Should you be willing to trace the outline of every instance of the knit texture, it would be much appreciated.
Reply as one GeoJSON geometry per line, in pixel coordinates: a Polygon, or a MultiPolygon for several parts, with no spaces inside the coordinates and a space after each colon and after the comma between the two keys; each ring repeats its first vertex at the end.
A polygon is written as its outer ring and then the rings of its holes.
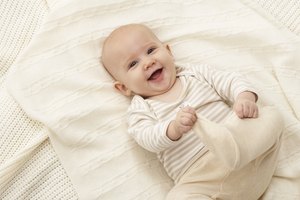
{"type": "MultiPolygon", "coordinates": [[[[22,109],[8,93],[6,89],[6,78],[10,68],[13,64],[26,48],[41,27],[48,13],[49,9],[46,1],[42,0],[34,1],[2,0],[0,4],[0,99],[0,172],[4,170],[4,166],[10,163],[12,159],[16,157],[34,140],[47,134],[46,127],[39,123],[30,119],[22,109]]],[[[15,167],[10,176],[4,183],[4,177],[0,176],[0,199],[4,200],[27,199],[62,199],[73,200],[78,199],[77,195],[66,173],[58,159],[48,139],[40,141],[42,142],[19,161],[22,161],[15,167]]]]}
{"type": "Polygon", "coordinates": [[[288,29],[292,32],[298,35],[300,35],[300,1],[298,0],[271,0],[273,1],[267,0],[254,0],[258,5],[262,7],[264,11],[274,17],[280,24],[288,29]]]}

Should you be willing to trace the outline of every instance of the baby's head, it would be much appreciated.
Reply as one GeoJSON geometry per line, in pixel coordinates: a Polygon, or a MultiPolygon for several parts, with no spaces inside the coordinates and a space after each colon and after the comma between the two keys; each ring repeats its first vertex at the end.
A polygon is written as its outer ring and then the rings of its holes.
{"type": "Polygon", "coordinates": [[[174,61],[169,46],[162,43],[148,27],[140,24],[128,24],[120,27],[113,31],[107,38],[104,43],[102,53],[102,63],[106,69],[115,80],[115,88],[125,95],[130,96],[136,94],[146,98],[162,94],[168,91],[173,85],[176,79],[176,71],[174,61]]]}

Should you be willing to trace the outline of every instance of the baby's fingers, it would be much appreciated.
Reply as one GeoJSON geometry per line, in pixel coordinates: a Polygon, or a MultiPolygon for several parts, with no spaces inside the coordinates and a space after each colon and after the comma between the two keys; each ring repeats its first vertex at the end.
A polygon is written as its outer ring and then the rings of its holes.
{"type": "Polygon", "coordinates": [[[191,126],[196,122],[197,118],[196,114],[192,114],[187,112],[186,113],[182,113],[180,119],[181,124],[185,126],[191,126]]]}
{"type": "Polygon", "coordinates": [[[185,106],[187,107],[184,107],[180,110],[183,112],[192,114],[196,114],[196,113],[195,109],[189,106],[185,106]]]}
{"type": "Polygon", "coordinates": [[[256,109],[255,110],[253,114],[253,118],[258,118],[259,114],[259,112],[258,108],[256,109]]]}
{"type": "Polygon", "coordinates": [[[187,116],[182,116],[180,120],[182,125],[187,126],[191,126],[196,122],[196,118],[193,116],[185,117],[187,116]]]}
{"type": "Polygon", "coordinates": [[[258,109],[257,105],[253,103],[254,104],[242,104],[238,105],[235,107],[235,111],[239,118],[257,118],[258,116],[258,109]]]}
{"type": "Polygon", "coordinates": [[[253,105],[250,107],[249,108],[249,112],[247,117],[250,118],[257,118],[259,113],[258,114],[258,109],[257,105],[253,104],[255,105],[253,105]]]}

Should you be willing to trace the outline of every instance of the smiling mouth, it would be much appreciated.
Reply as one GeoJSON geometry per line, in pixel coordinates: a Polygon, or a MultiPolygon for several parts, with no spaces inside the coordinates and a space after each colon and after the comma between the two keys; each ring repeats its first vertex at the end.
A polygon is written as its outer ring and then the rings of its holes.
{"type": "Polygon", "coordinates": [[[158,69],[152,73],[150,77],[149,76],[148,80],[155,80],[159,78],[162,73],[162,69],[163,71],[162,67],[161,69],[158,69]]]}

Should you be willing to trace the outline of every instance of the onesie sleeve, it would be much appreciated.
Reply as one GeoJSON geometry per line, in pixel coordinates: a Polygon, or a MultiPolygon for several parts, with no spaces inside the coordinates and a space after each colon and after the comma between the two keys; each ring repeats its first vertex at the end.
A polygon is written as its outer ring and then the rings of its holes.
{"type": "Polygon", "coordinates": [[[179,141],[173,141],[168,138],[166,134],[169,124],[172,120],[166,121],[159,121],[155,115],[151,110],[146,102],[140,96],[135,96],[132,100],[131,104],[127,112],[127,116],[128,130],[129,134],[135,139],[138,144],[149,151],[157,153],[163,151],[176,144],[179,141]]]}
{"type": "Polygon", "coordinates": [[[191,66],[192,69],[195,73],[198,79],[204,79],[209,85],[215,89],[215,90],[223,99],[232,103],[236,100],[237,96],[241,93],[247,91],[251,92],[255,94],[257,100],[258,97],[256,89],[252,86],[248,80],[240,74],[235,72],[231,72],[219,70],[217,70],[213,68],[208,65],[201,65],[197,66],[191,66]]]}

